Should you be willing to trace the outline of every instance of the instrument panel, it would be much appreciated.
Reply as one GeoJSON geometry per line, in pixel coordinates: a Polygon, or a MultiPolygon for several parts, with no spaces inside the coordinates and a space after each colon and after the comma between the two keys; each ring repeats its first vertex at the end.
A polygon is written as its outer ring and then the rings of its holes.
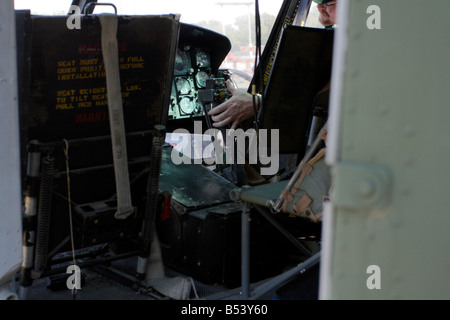
{"type": "Polygon", "coordinates": [[[213,78],[211,71],[211,61],[210,52],[207,48],[199,47],[194,47],[190,45],[185,45],[177,49],[174,68],[174,77],[172,85],[171,98],[169,108],[169,119],[176,119],[203,116],[203,108],[202,104],[199,100],[198,91],[205,88],[207,80],[213,78]]]}

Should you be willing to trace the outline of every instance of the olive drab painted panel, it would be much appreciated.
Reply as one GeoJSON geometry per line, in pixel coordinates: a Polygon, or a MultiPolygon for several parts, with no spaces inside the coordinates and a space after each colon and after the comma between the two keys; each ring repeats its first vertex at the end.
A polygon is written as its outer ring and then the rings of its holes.
{"type": "Polygon", "coordinates": [[[333,65],[340,64],[333,69],[331,104],[330,154],[327,159],[332,167],[335,181],[335,190],[331,197],[332,209],[325,217],[330,232],[325,242],[321,287],[321,299],[450,299],[450,232],[450,213],[448,191],[450,187],[450,147],[449,136],[450,110],[448,100],[448,90],[450,83],[448,54],[450,47],[447,24],[450,2],[443,0],[428,2],[420,0],[408,0],[350,1],[340,0],[339,18],[342,22],[337,29],[333,65]]]}

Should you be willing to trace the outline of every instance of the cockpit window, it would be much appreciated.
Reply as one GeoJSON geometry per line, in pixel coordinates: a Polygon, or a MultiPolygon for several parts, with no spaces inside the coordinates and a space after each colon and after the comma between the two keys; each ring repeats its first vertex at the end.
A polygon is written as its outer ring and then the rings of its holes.
{"type": "Polygon", "coordinates": [[[323,25],[321,25],[318,19],[319,17],[319,12],[317,8],[317,4],[314,2],[312,2],[310,9],[305,25],[305,27],[319,28],[323,28],[323,25]]]}
{"type": "MultiPolygon", "coordinates": [[[[225,35],[231,40],[232,48],[220,68],[235,70],[235,74],[242,79],[242,87],[246,87],[250,83],[245,81],[253,76],[255,57],[255,0],[173,0],[159,1],[137,0],[99,0],[98,3],[112,3],[116,6],[118,15],[146,15],[175,13],[180,15],[180,22],[197,25],[225,35]]],[[[31,0],[15,0],[15,9],[31,9],[31,14],[44,15],[67,15],[73,0],[45,0],[41,1],[31,0]]],[[[261,45],[265,45],[282,4],[284,0],[260,0],[259,5],[261,28],[261,45]]],[[[108,12],[114,12],[112,7],[104,6],[97,6],[93,13],[108,12]]]]}
{"type": "Polygon", "coordinates": [[[73,0],[45,0],[41,1],[31,0],[14,0],[14,6],[16,10],[30,10],[32,15],[64,15],[68,13],[73,0]]]}

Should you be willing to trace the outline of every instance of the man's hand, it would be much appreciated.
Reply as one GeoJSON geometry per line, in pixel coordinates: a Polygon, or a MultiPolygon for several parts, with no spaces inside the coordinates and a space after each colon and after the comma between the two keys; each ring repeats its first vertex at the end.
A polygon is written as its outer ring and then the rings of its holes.
{"type": "Polygon", "coordinates": [[[227,80],[226,84],[228,89],[232,95],[232,97],[226,101],[212,109],[208,113],[211,117],[214,122],[212,126],[219,128],[231,123],[231,129],[236,129],[241,122],[249,118],[254,115],[253,108],[253,99],[252,95],[245,91],[240,89],[234,88],[230,80],[227,80]]]}

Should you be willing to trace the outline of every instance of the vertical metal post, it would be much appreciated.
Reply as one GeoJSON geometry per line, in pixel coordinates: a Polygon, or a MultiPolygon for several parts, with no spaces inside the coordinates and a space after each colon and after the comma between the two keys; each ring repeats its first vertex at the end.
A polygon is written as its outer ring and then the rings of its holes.
{"type": "Polygon", "coordinates": [[[151,253],[152,244],[156,235],[156,227],[155,222],[158,203],[159,185],[159,179],[161,171],[162,153],[162,148],[164,143],[166,132],[165,126],[161,125],[156,125],[154,128],[152,144],[150,169],[148,179],[146,204],[144,216],[142,242],[142,251],[138,258],[137,275],[137,279],[143,279],[145,275],[147,267],[148,258],[151,253]]]}
{"type": "Polygon", "coordinates": [[[21,299],[28,299],[29,291],[32,284],[31,271],[34,265],[34,253],[35,247],[39,192],[40,176],[41,153],[39,149],[39,145],[37,141],[31,141],[28,147],[28,155],[27,172],[25,194],[25,199],[23,221],[23,239],[22,244],[23,258],[20,273],[20,283],[19,294],[21,299]]]}
{"type": "Polygon", "coordinates": [[[250,271],[249,273],[250,263],[250,214],[248,209],[248,205],[245,201],[242,205],[243,206],[242,210],[241,223],[241,250],[242,255],[241,284],[242,290],[241,295],[241,299],[245,300],[249,298],[249,285],[250,281],[249,279],[250,271]]]}
{"type": "Polygon", "coordinates": [[[14,1],[9,0],[0,2],[0,90],[1,111],[0,124],[0,240],[0,299],[16,297],[8,288],[12,282],[16,273],[20,269],[22,258],[21,244],[22,240],[21,223],[22,204],[20,146],[20,140],[17,74],[16,28],[14,6],[14,1]]]}
{"type": "Polygon", "coordinates": [[[298,10],[294,19],[293,25],[304,26],[306,22],[311,4],[312,0],[301,0],[296,2],[299,7],[298,10]]]}

